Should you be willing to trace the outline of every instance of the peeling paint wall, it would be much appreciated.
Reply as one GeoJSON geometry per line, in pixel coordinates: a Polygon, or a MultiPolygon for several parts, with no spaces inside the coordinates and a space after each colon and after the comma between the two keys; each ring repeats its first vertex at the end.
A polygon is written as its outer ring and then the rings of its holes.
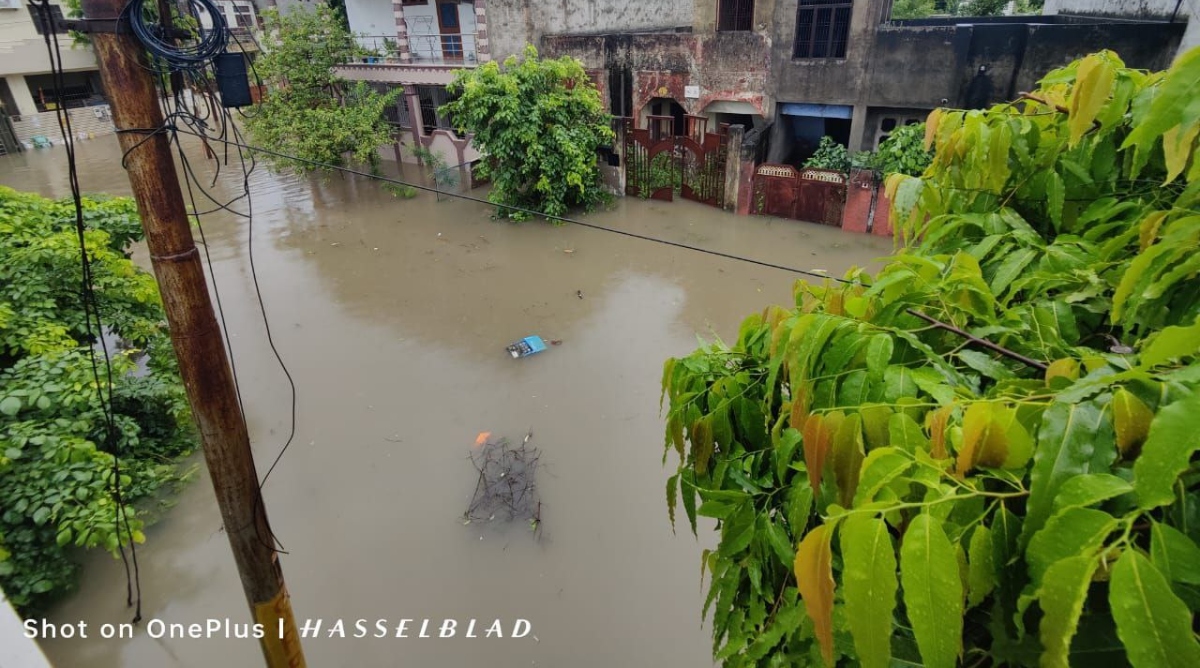
{"type": "Polygon", "coordinates": [[[695,3],[690,0],[640,0],[633,2],[625,0],[489,0],[486,7],[493,55],[497,60],[522,52],[526,43],[537,45],[543,35],[562,34],[592,34],[657,30],[672,30],[678,27],[691,27],[695,16],[695,3]]]}
{"type": "Polygon", "coordinates": [[[714,101],[746,102],[763,118],[769,118],[773,111],[773,102],[768,93],[770,41],[765,35],[753,32],[701,34],[662,33],[583,36],[546,36],[541,41],[547,56],[569,55],[582,61],[588,70],[607,79],[606,73],[616,69],[627,69],[633,77],[632,111],[636,117],[644,118],[646,105],[654,98],[672,98],[690,114],[700,114],[714,101]],[[688,86],[698,87],[697,97],[687,97],[688,86]]]}

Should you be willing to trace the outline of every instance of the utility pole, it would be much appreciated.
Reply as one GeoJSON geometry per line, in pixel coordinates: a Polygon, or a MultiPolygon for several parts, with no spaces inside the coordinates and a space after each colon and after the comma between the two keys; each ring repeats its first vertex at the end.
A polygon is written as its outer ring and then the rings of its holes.
{"type": "MultiPolygon", "coordinates": [[[[191,409],[200,432],[205,457],[224,524],[254,621],[263,626],[262,648],[268,668],[302,668],[306,665],[260,490],[246,426],[236,394],[234,380],[187,215],[167,134],[118,133],[121,148],[127,153],[127,169],[165,309],[173,345],[191,409]]],[[[120,130],[158,129],[164,119],[141,45],[127,28],[110,28],[124,8],[125,0],[82,0],[83,13],[97,27],[90,32],[104,86],[109,96],[115,126],[120,130]]]]}

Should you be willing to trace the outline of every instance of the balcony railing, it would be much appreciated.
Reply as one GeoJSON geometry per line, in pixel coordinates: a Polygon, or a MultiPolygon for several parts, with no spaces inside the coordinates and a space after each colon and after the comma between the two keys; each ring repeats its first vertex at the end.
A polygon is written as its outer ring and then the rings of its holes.
{"type": "MultiPolygon", "coordinates": [[[[440,34],[412,34],[408,35],[409,45],[409,52],[412,64],[450,64],[474,66],[477,62],[476,33],[440,34]]],[[[356,38],[360,46],[369,53],[360,56],[356,62],[363,63],[397,64],[401,62],[396,35],[361,35],[356,38]]]]}

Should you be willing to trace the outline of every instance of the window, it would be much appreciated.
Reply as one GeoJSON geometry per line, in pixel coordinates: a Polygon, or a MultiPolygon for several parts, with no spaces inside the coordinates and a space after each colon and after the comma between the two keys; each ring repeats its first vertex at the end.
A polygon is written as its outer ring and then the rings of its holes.
{"type": "Polygon", "coordinates": [[[852,6],[850,0],[800,0],[797,18],[793,58],[845,58],[852,6]]]}
{"type": "Polygon", "coordinates": [[[453,129],[449,118],[440,114],[437,109],[451,100],[445,88],[440,86],[417,86],[418,96],[422,119],[422,134],[428,135],[437,129],[453,129]]]}
{"type": "Polygon", "coordinates": [[[401,0],[400,4],[405,6],[424,5],[428,4],[428,0],[401,0]]]}
{"type": "Polygon", "coordinates": [[[235,21],[235,27],[242,28],[251,28],[253,25],[253,12],[250,6],[244,5],[234,5],[235,21]]]}
{"type": "Polygon", "coordinates": [[[753,29],[754,0],[719,0],[717,31],[749,31],[753,29]]]}
{"type": "MultiPolygon", "coordinates": [[[[59,28],[65,20],[61,7],[58,5],[49,5],[50,20],[53,24],[52,32],[60,34],[64,34],[67,32],[65,28],[59,28]]],[[[29,5],[28,9],[38,35],[43,35],[42,15],[40,7],[29,5]]]]}

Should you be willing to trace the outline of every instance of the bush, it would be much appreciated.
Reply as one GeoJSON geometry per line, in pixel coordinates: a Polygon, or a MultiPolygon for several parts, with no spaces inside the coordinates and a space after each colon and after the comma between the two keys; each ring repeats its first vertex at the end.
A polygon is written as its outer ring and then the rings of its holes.
{"type": "MultiPolygon", "coordinates": [[[[551,60],[539,59],[536,48],[527,45],[523,60],[511,55],[502,65],[492,61],[473,69],[458,71],[447,90],[454,99],[441,108],[451,117],[459,133],[471,133],[473,144],[488,158],[480,163],[480,177],[491,180],[490,202],[519,207],[559,217],[574,209],[589,210],[607,200],[597,162],[599,148],[613,142],[611,119],[598,92],[578,60],[567,57],[551,60]]],[[[529,215],[501,208],[499,215],[521,221],[529,215]]]]}
{"type": "Polygon", "coordinates": [[[815,168],[832,170],[842,172],[848,172],[851,166],[851,159],[846,147],[838,143],[829,136],[822,136],[817,149],[811,157],[803,164],[803,168],[815,168]]]}
{"type": "Polygon", "coordinates": [[[143,521],[130,505],[119,523],[113,493],[115,479],[113,453],[120,455],[122,499],[133,503],[181,477],[172,460],[194,448],[186,401],[177,373],[155,281],[128,259],[128,244],[142,237],[134,203],[127,198],[84,198],[83,206],[89,229],[85,236],[103,324],[136,350],[114,351],[112,395],[117,442],[107,444],[107,423],[98,401],[80,289],[82,276],[73,205],[0,187],[0,582],[11,602],[27,615],[44,609],[53,599],[75,587],[77,571],[70,549],[99,547],[116,554],[120,545],[143,541],[143,521]],[[151,374],[135,378],[132,354],[149,353],[151,374]]]}
{"type": "Polygon", "coordinates": [[[846,284],[797,284],[794,304],[747,317],[732,347],[719,341],[665,364],[662,383],[667,400],[666,449],[681,457],[666,493],[672,522],[680,500],[694,533],[698,515],[719,521],[720,543],[700,559],[710,584],[702,615],[712,611],[714,656],[726,666],[856,665],[1019,665],[1200,665],[1194,620],[1200,605],[1200,479],[1196,466],[1200,427],[1200,155],[1196,147],[1200,107],[1192,103],[1200,76],[1200,49],[1194,49],[1163,74],[1129,69],[1111,51],[1095,54],[1050,73],[1023,102],[979,111],[936,110],[927,121],[935,158],[921,178],[893,173],[886,185],[903,249],[881,273],[849,272],[846,284]]]}

